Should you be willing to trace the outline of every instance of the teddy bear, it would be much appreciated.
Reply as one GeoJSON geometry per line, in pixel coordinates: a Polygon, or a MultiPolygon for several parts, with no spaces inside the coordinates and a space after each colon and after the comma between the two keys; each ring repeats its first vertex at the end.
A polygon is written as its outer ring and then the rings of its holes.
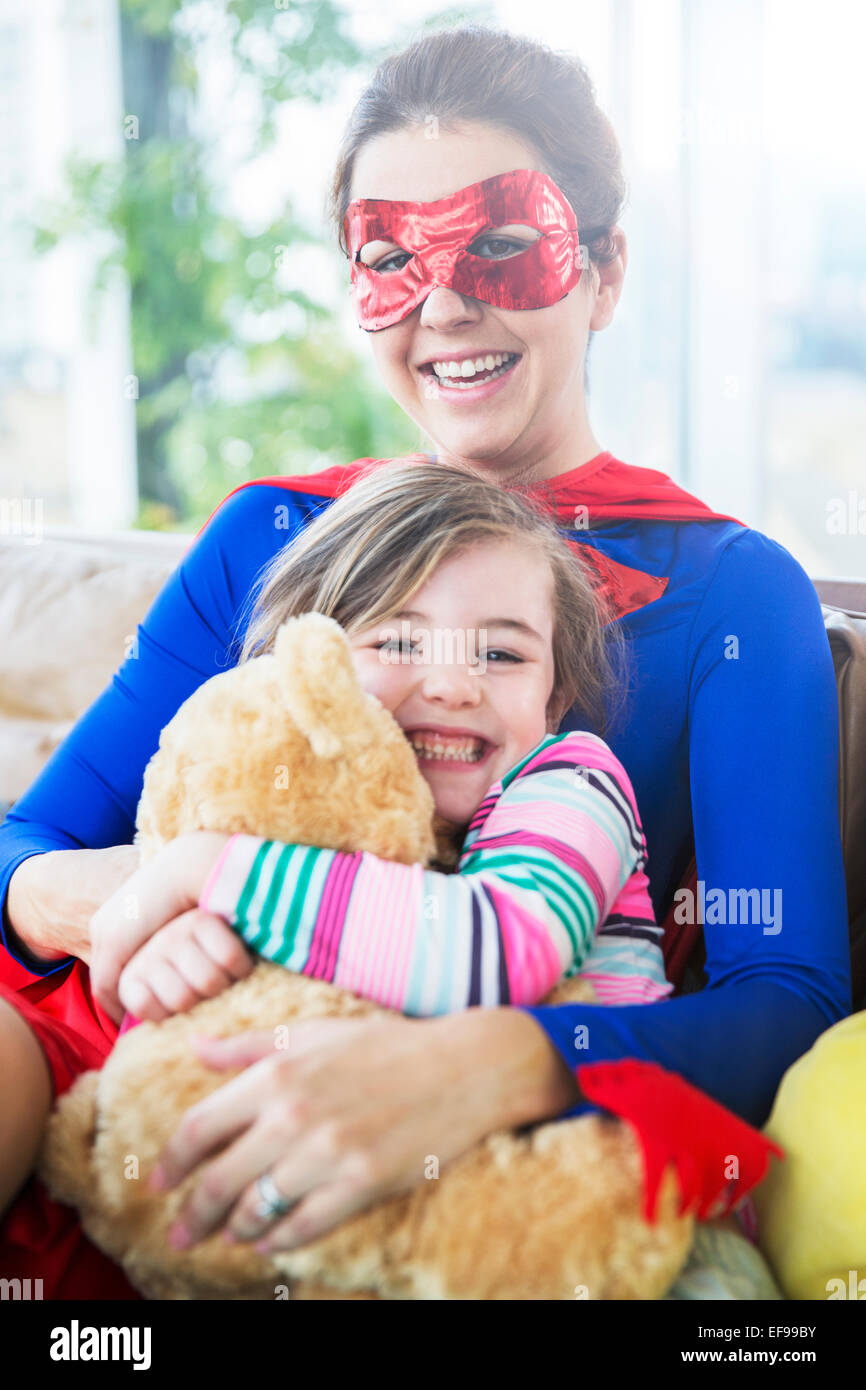
{"type": "MultiPolygon", "coordinates": [[[[188,1045],[193,1031],[226,1037],[252,1028],[281,1030],[302,1019],[384,1013],[382,1006],[264,960],[226,991],[160,1023],[143,1022],[121,1035],[100,1071],[86,1072],[58,1102],[49,1119],[37,1170],[55,1199],[76,1207],[88,1236],[123,1267],[131,1283],[146,1297],[160,1299],[370,1298],[399,1299],[655,1299],[663,1297],[687,1259],[696,1217],[683,1207],[683,1168],[655,1154],[654,1210],[646,1206],[649,1153],[640,1125],[601,1110],[491,1135],[439,1171],[426,1161],[413,1190],[378,1203],[301,1248],[267,1255],[215,1235],[188,1250],[173,1250],[165,1237],[196,1176],[166,1194],[149,1190],[147,1176],[185,1111],[234,1074],[206,1069],[188,1045]]],[[[284,622],[270,651],[212,677],[195,690],[166,725],[145,771],[135,827],[142,863],[177,835],[197,829],[237,832],[453,870],[460,855],[451,827],[440,820],[411,746],[393,716],[357,681],[348,640],[338,622],[310,612],[284,622]]],[[[544,1002],[592,1001],[592,987],[577,974],[560,982],[544,1002]]],[[[696,1130],[690,1115],[683,1132],[696,1130]]]]}

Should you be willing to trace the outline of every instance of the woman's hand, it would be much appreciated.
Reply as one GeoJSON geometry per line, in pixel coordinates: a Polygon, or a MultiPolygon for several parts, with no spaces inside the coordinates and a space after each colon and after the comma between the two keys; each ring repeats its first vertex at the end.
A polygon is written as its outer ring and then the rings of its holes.
{"type": "Polygon", "coordinates": [[[73,954],[89,965],[91,947],[90,924],[93,914],[139,866],[140,847],[128,844],[96,849],[74,849],[39,852],[22,861],[11,875],[3,908],[5,924],[14,949],[15,941],[39,961],[48,964],[73,954]]]}
{"type": "Polygon", "coordinates": [[[195,907],[157,930],[124,967],[119,979],[118,994],[121,1004],[140,1020],[159,1021],[175,1013],[187,1011],[203,999],[216,996],[253,969],[255,960],[240,938],[222,918],[195,907]]]}
{"type": "Polygon", "coordinates": [[[232,1039],[198,1039],[197,1054],[212,1069],[246,1069],[189,1110],[161,1156],[150,1183],[168,1188],[205,1163],[172,1231],[172,1242],[180,1249],[225,1226],[228,1238],[259,1241],[258,1249],[283,1250],[307,1243],[373,1203],[411,1188],[429,1175],[431,1158],[443,1166],[497,1128],[528,1123],[557,1113],[581,1100],[576,1083],[532,1016],[511,1008],[474,1008],[457,1015],[415,1021],[390,1013],[361,1018],[326,1018],[292,1023],[285,1038],[275,1033],[248,1033],[232,1039]],[[262,1215],[256,1181],[266,1173],[292,1210],[278,1219],[262,1215]]]}
{"type": "Polygon", "coordinates": [[[123,1016],[123,1007],[118,995],[119,979],[126,965],[152,936],[168,923],[196,907],[210,873],[231,836],[197,830],[177,837],[135,871],[94,914],[90,922],[91,944],[91,985],[101,1007],[119,1024],[123,1016]]]}

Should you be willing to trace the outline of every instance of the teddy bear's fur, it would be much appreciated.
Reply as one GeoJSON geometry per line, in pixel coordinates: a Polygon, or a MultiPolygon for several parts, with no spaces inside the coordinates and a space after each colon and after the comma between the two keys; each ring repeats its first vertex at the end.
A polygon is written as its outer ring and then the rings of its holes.
{"type": "MultiPolygon", "coordinates": [[[[665,1172],[653,1225],[642,1218],[643,1161],[631,1127],[599,1112],[514,1132],[498,1131],[436,1174],[435,1139],[419,1161],[418,1184],[410,1193],[382,1202],[300,1249],[270,1256],[213,1237],[188,1251],[174,1251],[165,1236],[197,1174],[168,1194],[152,1193],[145,1179],[187,1108],[228,1081],[231,1074],[206,1069],[188,1046],[192,1031],[228,1036],[250,1029],[274,1029],[275,1049],[292,1022],[319,1016],[382,1014],[382,1008],[328,984],[261,961],[250,975],[220,995],[158,1024],[143,1023],[121,1037],[100,1072],[86,1072],[60,1100],[50,1118],[40,1159],[39,1173],[57,1199],[78,1207],[86,1233],[123,1266],[133,1284],[149,1298],[184,1298],[651,1299],[663,1296],[687,1258],[694,1217],[678,1214],[678,1188],[671,1168],[665,1172]]],[[[455,868],[459,847],[434,810],[432,795],[397,721],[357,681],[346,635],[334,620],[315,613],[288,620],[278,633],[273,652],[213,677],[195,690],[166,727],[146,770],[136,823],[143,862],[174,837],[193,828],[246,833],[340,850],[363,850],[401,862],[455,868]]],[[[545,1002],[593,999],[591,987],[578,976],[561,982],[545,1002]]]]}

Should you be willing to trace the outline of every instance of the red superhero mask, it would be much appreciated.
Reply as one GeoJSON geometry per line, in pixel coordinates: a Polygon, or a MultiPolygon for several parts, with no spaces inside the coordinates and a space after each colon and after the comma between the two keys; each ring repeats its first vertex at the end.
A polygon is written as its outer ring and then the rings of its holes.
{"type": "Polygon", "coordinates": [[[427,203],[402,200],[356,199],[349,204],[343,224],[350,256],[353,299],[359,324],[367,332],[388,327],[411,314],[437,285],[510,311],[552,306],[578,285],[582,267],[576,214],[564,194],[547,175],[532,169],[517,169],[473,183],[448,196],[427,203]],[[472,252],[471,245],[481,242],[481,235],[514,224],[529,225],[541,234],[524,248],[497,259],[472,252]],[[360,261],[360,251],[374,241],[392,242],[401,249],[378,257],[376,270],[360,261]],[[405,254],[409,257],[402,266],[398,262],[405,254]]]}

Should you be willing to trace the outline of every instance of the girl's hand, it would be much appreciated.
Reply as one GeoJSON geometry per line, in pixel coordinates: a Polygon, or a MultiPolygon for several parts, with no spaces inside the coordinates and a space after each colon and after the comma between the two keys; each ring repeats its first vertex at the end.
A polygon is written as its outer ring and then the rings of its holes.
{"type": "Polygon", "coordinates": [[[212,869],[231,836],[205,831],[196,831],[177,837],[128,877],[93,915],[90,921],[91,952],[90,965],[91,984],[98,1003],[118,1024],[123,1019],[123,1008],[117,992],[120,975],[127,964],[151,936],[168,923],[196,906],[212,869]]]}
{"type": "Polygon", "coordinates": [[[123,969],[118,983],[118,995],[123,1006],[140,1020],[159,1021],[173,1014],[187,1011],[203,999],[213,997],[250,972],[256,962],[243,942],[222,918],[195,907],[159,929],[137,952],[123,969]]]}
{"type": "Polygon", "coordinates": [[[407,1190],[429,1177],[432,1158],[442,1167],[495,1129],[531,1122],[559,1112],[581,1099],[576,1083],[536,1022],[520,1009],[473,1008],[459,1014],[416,1020],[388,1013],[361,1018],[323,1018],[290,1024],[286,1038],[270,1032],[248,1033],[229,1039],[199,1039],[195,1051],[211,1069],[246,1069],[187,1111],[151,1177],[152,1187],[172,1187],[203,1164],[170,1237],[176,1248],[192,1245],[223,1227],[229,1239],[261,1242],[257,1247],[283,1251],[309,1242],[375,1202],[407,1190]],[[262,1216],[256,1180],[266,1173],[291,1208],[284,1216],[262,1216]]]}

